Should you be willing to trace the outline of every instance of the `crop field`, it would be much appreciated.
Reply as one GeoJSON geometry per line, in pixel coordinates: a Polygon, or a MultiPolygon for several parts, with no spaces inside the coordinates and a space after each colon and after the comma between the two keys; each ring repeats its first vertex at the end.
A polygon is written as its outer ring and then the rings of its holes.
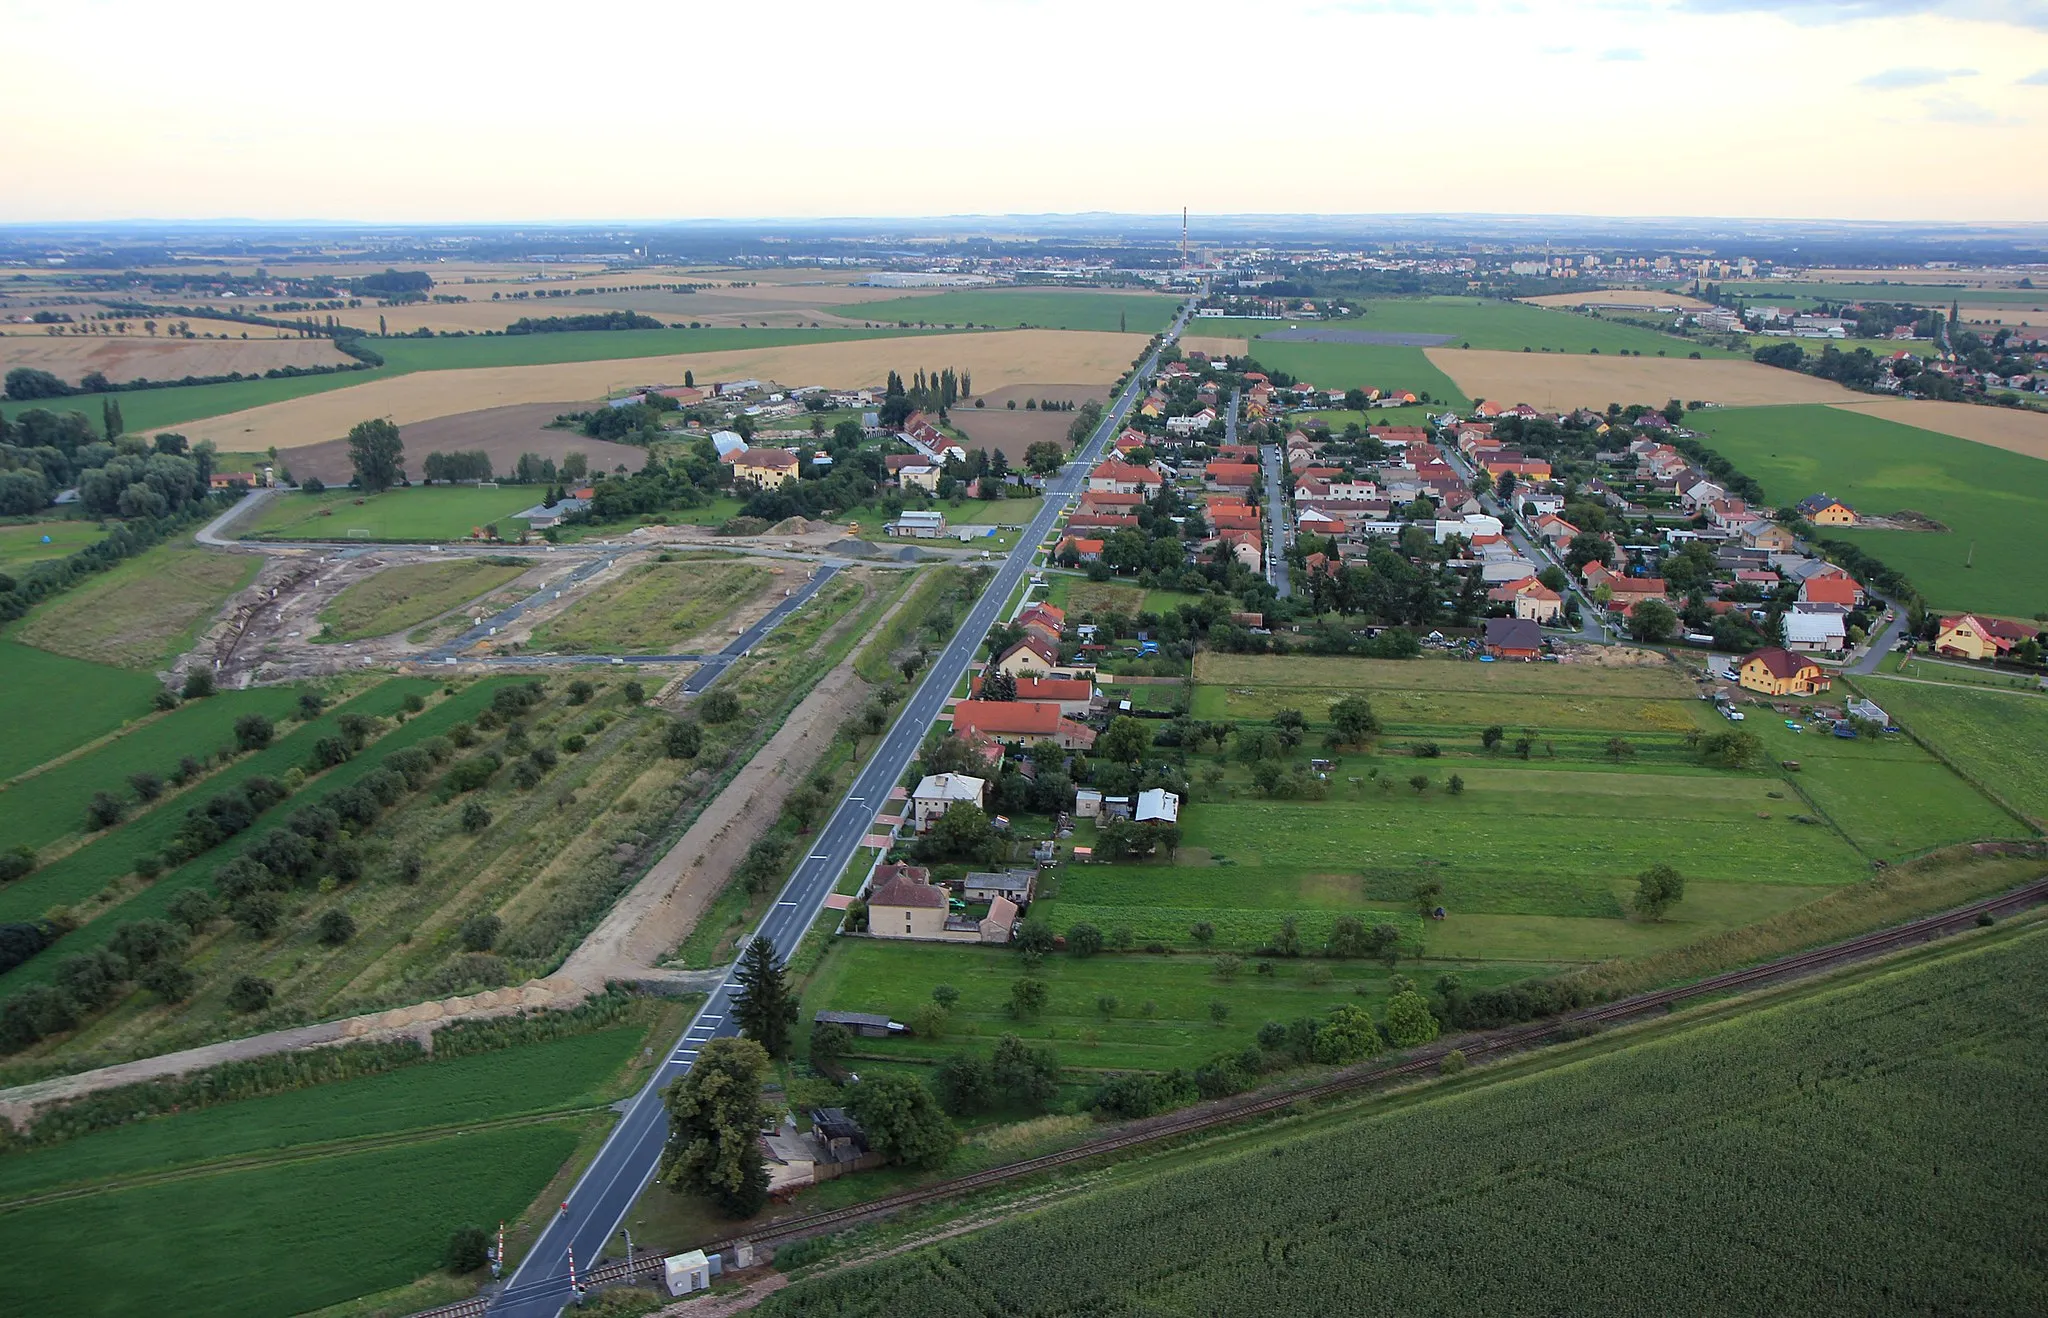
{"type": "Polygon", "coordinates": [[[14,638],[41,648],[80,659],[138,669],[158,669],[186,651],[230,596],[249,585],[262,566],[254,556],[208,552],[184,540],[157,546],[35,607],[15,630],[14,638]]]}
{"type": "Polygon", "coordinates": [[[1182,1165],[1138,1169],[1082,1196],[868,1266],[801,1280],[760,1306],[776,1318],[919,1318],[999,1312],[1033,1318],[1130,1311],[1253,1318],[1276,1313],[1443,1315],[1487,1312],[1626,1313],[2036,1313],[2048,1307],[2038,1242],[2048,1223],[2037,1188],[2048,1171],[2040,1087],[2048,1078],[2048,1040],[2033,1025],[2048,1004],[2048,935],[2032,931],[1874,978],[1501,1075],[1482,1071],[1438,1089],[1254,1139],[1182,1165]],[[1061,1260],[1061,1285],[1045,1285],[1044,1259],[1061,1260]]]}
{"type": "Polygon", "coordinates": [[[11,845],[40,847],[85,828],[87,803],[97,791],[105,791],[137,808],[127,779],[136,772],[154,772],[167,781],[183,756],[207,757],[221,747],[235,745],[234,724],[242,716],[257,712],[279,721],[294,710],[300,689],[293,685],[221,692],[207,699],[191,701],[106,743],[0,789],[0,836],[11,845]]]}
{"type": "Polygon", "coordinates": [[[1944,310],[1955,300],[1971,306],[1994,306],[2033,310],[2048,310],[2048,293],[2040,289],[1989,289],[1962,285],[1912,282],[1868,283],[1803,282],[1770,280],[1726,282],[1719,284],[1723,294],[1761,302],[1864,301],[1901,302],[1944,310]]]}
{"type": "Polygon", "coordinates": [[[1170,295],[1077,290],[979,289],[970,291],[948,291],[866,303],[840,311],[842,316],[878,323],[907,322],[912,325],[964,325],[970,323],[986,327],[1129,332],[1149,334],[1167,327],[1180,300],[1170,295]]]}
{"type": "MultiPolygon", "coordinates": [[[[1047,957],[1033,975],[1049,985],[1047,1005],[1035,1019],[1019,1022],[1007,1013],[1012,984],[1027,973],[1018,954],[1006,948],[905,943],[861,938],[836,939],[805,990],[800,1020],[824,1009],[885,1012],[904,1020],[942,983],[960,990],[945,1037],[860,1040],[858,1050],[893,1059],[932,1062],[967,1048],[987,1049],[1005,1032],[1054,1045],[1069,1070],[1190,1067],[1249,1044],[1261,1023],[1320,1013],[1347,1001],[1379,1010],[1391,994],[1386,968],[1377,962],[1322,962],[1326,983],[1309,982],[1316,963],[1279,960],[1270,975],[1258,974],[1249,963],[1230,981],[1217,977],[1211,957],[1107,952],[1085,959],[1063,954],[1047,957]],[[1221,1025],[1212,1018],[1210,1003],[1228,1003],[1231,1009],[1221,1025]],[[1116,999],[1113,1009],[1103,1010],[1103,997],[1116,999]]],[[[1530,968],[1460,966],[1461,982],[1493,985],[1524,976],[1530,968]]]]}
{"type": "Polygon", "coordinates": [[[5,689],[9,710],[6,736],[0,738],[0,781],[12,778],[149,713],[159,684],[148,675],[62,656],[8,639],[0,641],[0,689],[5,689]]]}
{"type": "Polygon", "coordinates": [[[1451,375],[1431,359],[1424,348],[1371,344],[1292,342],[1257,339],[1250,344],[1250,355],[1265,368],[1282,370],[1321,389],[1378,388],[1384,390],[1403,390],[1427,395],[1432,402],[1464,407],[1471,401],[1451,375]]]}
{"type": "Polygon", "coordinates": [[[27,367],[50,371],[74,385],[87,373],[98,371],[117,383],[146,378],[161,379],[262,372],[273,368],[347,365],[354,361],[325,338],[274,337],[276,331],[250,325],[248,339],[154,339],[141,336],[0,336],[0,370],[27,367]]]}
{"type": "MultiPolygon", "coordinates": [[[[1127,369],[1143,343],[1143,336],[1098,332],[1031,330],[949,335],[868,337],[818,341],[825,331],[805,331],[811,338],[788,346],[739,348],[662,356],[607,357],[529,365],[496,365],[355,376],[361,383],[341,393],[312,394],[183,425],[180,429],[194,440],[211,438],[224,449],[296,448],[338,438],[364,417],[387,416],[402,426],[476,410],[523,404],[599,399],[627,382],[680,380],[688,371],[707,381],[748,377],[781,382],[816,381],[845,386],[880,385],[891,369],[903,373],[946,366],[967,370],[984,389],[1037,381],[1110,382],[1127,369]]],[[[605,340],[631,337],[624,332],[597,335],[605,340]]]]}
{"type": "Polygon", "coordinates": [[[1331,328],[1449,336],[1448,348],[1463,345],[1479,350],[1617,354],[1623,351],[1684,357],[1689,351],[1700,350],[1703,357],[1734,357],[1732,352],[1702,347],[1682,338],[1619,322],[1515,301],[1446,297],[1374,300],[1366,303],[1364,318],[1331,323],[1331,328]]]}
{"type": "Polygon", "coordinates": [[[1701,299],[1683,294],[1639,289],[1616,288],[1540,295],[1519,300],[1533,306],[1569,309],[1586,306],[1631,308],[1653,303],[1657,306],[1698,310],[1707,309],[1711,304],[1701,299]]]}
{"type": "Polygon", "coordinates": [[[0,524],[0,572],[13,572],[30,563],[64,557],[99,541],[106,534],[100,523],[82,520],[0,524]]]}
{"type": "Polygon", "coordinates": [[[535,629],[531,649],[567,653],[634,654],[689,653],[689,643],[776,583],[786,582],[792,589],[803,580],[801,566],[739,562],[721,556],[639,564],[610,580],[561,615],[535,629]]]}
{"type": "Polygon", "coordinates": [[[2048,462],[1840,408],[1791,407],[1703,413],[1694,421],[1712,448],[1762,484],[1769,499],[1785,504],[1823,490],[1869,515],[1915,510],[1951,528],[1946,532],[1837,529],[1829,535],[1852,542],[1906,575],[1934,608],[1982,610],[2021,618],[2048,609],[2048,543],[2037,532],[2048,515],[2048,462]]]}
{"type": "Polygon", "coordinates": [[[505,486],[497,488],[436,485],[394,489],[367,496],[348,489],[330,489],[318,494],[284,492],[272,497],[254,518],[237,523],[234,528],[241,539],[410,542],[465,540],[475,529],[496,523],[502,538],[513,539],[525,526],[510,517],[540,502],[545,492],[538,486],[505,486]]]}
{"type": "Polygon", "coordinates": [[[1947,687],[1878,678],[1858,678],[1858,684],[1901,725],[1940,751],[1951,763],[2041,826],[2048,827],[2048,697],[1947,687]]]}
{"type": "Polygon", "coordinates": [[[455,561],[391,566],[345,588],[319,615],[330,639],[344,641],[388,635],[424,623],[470,600],[478,598],[526,573],[528,563],[493,564],[474,557],[455,561]]]}
{"type": "Polygon", "coordinates": [[[1612,402],[1658,405],[1671,398],[1710,401],[1726,407],[1843,402],[1863,397],[1831,382],[1747,360],[1691,360],[1678,352],[1662,358],[1521,353],[1442,347],[1419,350],[1470,398],[1523,403],[1559,411],[1579,407],[1602,409],[1612,402]]]}

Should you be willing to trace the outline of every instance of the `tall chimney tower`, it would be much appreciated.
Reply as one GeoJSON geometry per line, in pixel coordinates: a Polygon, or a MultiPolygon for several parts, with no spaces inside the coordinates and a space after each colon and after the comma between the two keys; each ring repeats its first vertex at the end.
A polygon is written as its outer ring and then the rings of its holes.
{"type": "Polygon", "coordinates": [[[1184,270],[1188,265],[1188,210],[1184,206],[1183,215],[1183,227],[1180,251],[1181,265],[1184,270]]]}

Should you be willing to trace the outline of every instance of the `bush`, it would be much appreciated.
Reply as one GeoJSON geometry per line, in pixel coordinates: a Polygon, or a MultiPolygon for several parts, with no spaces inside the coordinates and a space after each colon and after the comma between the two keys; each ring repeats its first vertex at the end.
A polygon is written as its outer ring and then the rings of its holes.
{"type": "Polygon", "coordinates": [[[444,1249],[443,1265],[448,1272],[459,1275],[477,1271],[489,1262],[488,1252],[491,1238],[481,1225],[467,1224],[457,1228],[451,1235],[444,1249]]]}
{"type": "Polygon", "coordinates": [[[338,946],[351,940],[357,934],[357,924],[345,909],[333,907],[324,912],[315,923],[315,934],[320,942],[329,946],[338,946]]]}
{"type": "Polygon", "coordinates": [[[233,921],[258,939],[269,937],[283,921],[284,909],[281,899],[271,892],[254,892],[237,900],[229,912],[233,921]]]}
{"type": "Polygon", "coordinates": [[[274,733],[272,721],[260,713],[249,713],[238,718],[233,728],[238,746],[245,751],[253,751],[263,749],[271,743],[274,733]]]}
{"type": "Polygon", "coordinates": [[[133,871],[145,881],[153,881],[163,872],[164,864],[162,857],[155,853],[145,853],[136,857],[133,862],[133,871]]]}
{"type": "Polygon", "coordinates": [[[87,823],[90,830],[108,829],[121,821],[126,808],[119,799],[104,791],[95,792],[87,806],[87,823]]]}
{"type": "Polygon", "coordinates": [[[596,691],[594,685],[588,681],[579,679],[571,682],[568,688],[567,703],[571,705],[582,705],[588,703],[596,691]]]}
{"type": "Polygon", "coordinates": [[[664,735],[665,752],[669,759],[692,759],[700,753],[702,745],[702,730],[696,722],[677,720],[670,723],[664,735]]]}
{"type": "Polygon", "coordinates": [[[1090,957],[1100,952],[1104,945],[1104,937],[1100,929],[1089,923],[1077,923],[1066,932],[1067,948],[1079,957],[1090,957]]]}
{"type": "Polygon", "coordinates": [[[502,920],[493,913],[480,913],[466,918],[459,928],[459,939],[466,952],[488,952],[494,947],[502,931],[502,920]]]}
{"type": "Polygon", "coordinates": [[[705,724],[714,726],[728,722],[738,717],[740,713],[740,701],[730,691],[712,690],[698,701],[698,714],[705,724]]]}
{"type": "Polygon", "coordinates": [[[275,985],[270,981],[251,974],[244,974],[237,977],[229,989],[226,998],[227,1003],[231,1009],[248,1015],[265,1010],[275,998],[275,985]]]}
{"type": "Polygon", "coordinates": [[[0,883],[10,882],[25,876],[36,868],[37,854],[33,848],[23,844],[0,853],[0,883]]]}
{"type": "Polygon", "coordinates": [[[464,832],[477,833],[488,827],[492,820],[491,812],[480,801],[472,800],[464,804],[460,817],[460,825],[464,832]]]}
{"type": "Polygon", "coordinates": [[[162,795],[165,787],[164,779],[158,774],[148,771],[140,771],[130,775],[128,781],[138,800],[146,803],[154,801],[162,795]]]}
{"type": "Polygon", "coordinates": [[[197,986],[197,974],[181,963],[164,960],[148,967],[138,976],[138,982],[164,1002],[174,1003],[186,1000],[197,986]]]}
{"type": "Polygon", "coordinates": [[[205,698],[215,694],[215,684],[211,671],[203,668],[195,668],[187,673],[182,686],[181,696],[185,699],[205,698]]]}
{"type": "Polygon", "coordinates": [[[572,734],[565,738],[562,744],[563,749],[572,754],[578,754],[585,750],[587,745],[586,738],[581,734],[572,734]]]}

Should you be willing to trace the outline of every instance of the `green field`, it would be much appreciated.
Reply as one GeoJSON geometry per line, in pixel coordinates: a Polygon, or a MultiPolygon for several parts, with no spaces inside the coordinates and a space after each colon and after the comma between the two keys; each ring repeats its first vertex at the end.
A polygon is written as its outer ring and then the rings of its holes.
{"type": "Polygon", "coordinates": [[[486,594],[525,573],[529,561],[496,565],[473,557],[445,562],[392,566],[347,587],[318,615],[327,630],[324,639],[343,641],[388,635],[428,621],[468,601],[486,594]]]}
{"type": "Polygon", "coordinates": [[[109,742],[0,790],[0,836],[13,845],[42,846],[85,828],[85,806],[95,792],[105,791],[128,803],[131,811],[139,808],[127,780],[132,773],[149,770],[168,780],[183,755],[205,758],[223,746],[234,746],[234,723],[245,714],[259,713],[280,721],[295,709],[299,687],[279,686],[220,693],[208,699],[192,701],[109,742]]]}
{"type": "Polygon", "coordinates": [[[448,1233],[459,1224],[518,1220],[568,1156],[596,1107],[618,1096],[622,1069],[638,1051],[648,1027],[638,1022],[134,1122],[0,1160],[0,1231],[22,1247],[62,1248],[81,1239],[122,1239],[126,1264],[117,1283],[80,1274],[0,1280],[0,1308],[86,1313],[296,1313],[407,1283],[435,1268],[448,1233]],[[75,1196],[27,1205],[18,1201],[56,1188],[75,1196]]]}
{"type": "MultiPolygon", "coordinates": [[[[935,984],[950,984],[961,992],[944,1039],[860,1040],[859,1050],[890,1059],[932,1062],[967,1048],[987,1048],[1005,1032],[1055,1044],[1069,1070],[1190,1067],[1247,1045],[1263,1022],[1320,1013],[1343,1002],[1368,1005],[1377,1013],[1391,994],[1386,968],[1376,962],[1320,963],[1331,975],[1321,986],[1309,982],[1310,964],[1299,961],[1276,962],[1272,975],[1259,975],[1249,963],[1230,982],[1216,977],[1210,956],[1108,953],[1085,959],[1066,955],[1049,956],[1033,975],[1049,984],[1048,1006],[1034,1020],[1017,1022],[1006,1011],[1012,984],[1027,973],[1018,954],[1006,948],[844,939],[836,941],[805,989],[800,1020],[824,1009],[885,1012],[902,1021],[928,1000],[935,984]],[[1210,1003],[1227,1002],[1232,1011],[1220,1026],[1211,1018],[1210,1003]],[[1113,1011],[1104,1013],[1099,1002],[1105,994],[1118,999],[1113,1011]]],[[[1523,977],[1531,967],[1460,966],[1461,982],[1492,985],[1523,977]]]]}
{"type": "Polygon", "coordinates": [[[938,293],[850,305],[837,312],[841,316],[880,323],[907,322],[913,325],[966,325],[1104,331],[1124,330],[1147,335],[1167,327],[1180,301],[1171,295],[1029,288],[1012,290],[992,289],[938,293]]]}
{"type": "Polygon", "coordinates": [[[62,656],[8,639],[0,641],[0,689],[5,691],[8,708],[7,735],[0,738],[0,780],[9,779],[150,712],[159,684],[148,675],[62,656]]]}
{"type": "Polygon", "coordinates": [[[1956,301],[1966,306],[1998,306],[2035,311],[2048,310],[2048,291],[2037,289],[1971,289],[1956,285],[1940,285],[1913,283],[1860,283],[1852,284],[1769,280],[1720,282],[1721,293],[1754,301],[1792,302],[1829,301],[1871,301],[1910,304],[1944,311],[1956,301]]]}
{"type": "Polygon", "coordinates": [[[2036,1313],[2048,1308],[2048,1279],[2038,1242],[2048,1224],[2038,1187],[2048,1175],[2048,1130],[2037,1094],[2048,1079],[2048,1036],[2034,1025],[2048,1005],[2048,935],[2036,931],[1735,1015],[1469,1078],[1131,1171],[1059,1203],[1002,1215],[1001,1225],[863,1267],[800,1280],[759,1308],[781,1318],[932,1318],[1000,1313],[1028,1318],[1114,1313],[1260,1318],[1270,1315],[2036,1313]],[[1046,1259],[1059,1260],[1060,1284],[1046,1285],[1046,1259]]]}
{"type": "Polygon", "coordinates": [[[1329,323],[1331,328],[1393,333],[1442,334],[1453,336],[1444,348],[1466,347],[1489,350],[1611,354],[1623,351],[1682,357],[1696,350],[1704,357],[1734,357],[1740,354],[1701,347],[1688,340],[1630,324],[1569,311],[1510,301],[1447,297],[1375,300],[1366,304],[1364,318],[1329,323]]]}
{"type": "Polygon", "coordinates": [[[1823,490],[1870,515],[1909,509],[1930,516],[1951,529],[1947,532],[1835,530],[1827,534],[1854,543],[1906,575],[1934,608],[1981,610],[2023,618],[2048,609],[2048,541],[2038,533],[2048,515],[2048,463],[1992,447],[1829,406],[1804,405],[1697,412],[1692,424],[1707,434],[1707,443],[1763,486],[1770,501],[1787,504],[1823,490]]]}
{"type": "Polygon", "coordinates": [[[187,541],[174,541],[154,547],[36,606],[13,630],[13,638],[41,648],[85,660],[148,670],[164,667],[188,650],[229,597],[253,581],[263,564],[256,556],[207,551],[187,541]]]}
{"type": "Polygon", "coordinates": [[[0,572],[16,572],[29,563],[66,556],[101,540],[105,534],[103,526],[96,521],[67,520],[57,521],[0,524],[0,572]],[[50,543],[43,543],[46,536],[50,543]]]}
{"type": "Polygon", "coordinates": [[[1288,372],[1298,381],[1305,381],[1320,389],[1378,388],[1427,394],[1430,402],[1464,408],[1471,402],[1448,376],[1434,365],[1421,348],[1384,345],[1287,342],[1259,339],[1251,343],[1251,355],[1264,367],[1288,372]]]}
{"type": "MultiPolygon", "coordinates": [[[[325,375],[127,391],[119,395],[128,431],[138,434],[196,420],[417,371],[639,358],[685,353],[726,351],[901,335],[902,329],[724,329],[580,332],[536,335],[369,339],[364,341],[387,360],[385,367],[325,375]]],[[[97,423],[97,399],[0,403],[0,413],[12,418],[31,408],[89,411],[97,423]]]]}
{"type": "MultiPolygon", "coordinates": [[[[678,648],[766,589],[777,573],[757,563],[739,563],[721,555],[641,564],[610,580],[560,615],[535,629],[529,648],[537,651],[608,654],[655,654],[680,652],[678,648]]],[[[793,590],[803,579],[796,570],[785,565],[781,571],[793,590]]]]}
{"type": "Polygon", "coordinates": [[[237,523],[234,529],[241,539],[408,542],[467,540],[475,529],[496,523],[501,537],[510,540],[526,527],[511,516],[540,502],[544,492],[539,486],[482,487],[437,485],[399,488],[368,496],[346,489],[330,489],[318,494],[287,492],[274,496],[253,519],[237,523]]]}
{"type": "Polygon", "coordinates": [[[1857,683],[1901,725],[1943,753],[1951,762],[2040,826],[2048,829],[2048,696],[1981,691],[1878,678],[1858,678],[1857,683]]]}

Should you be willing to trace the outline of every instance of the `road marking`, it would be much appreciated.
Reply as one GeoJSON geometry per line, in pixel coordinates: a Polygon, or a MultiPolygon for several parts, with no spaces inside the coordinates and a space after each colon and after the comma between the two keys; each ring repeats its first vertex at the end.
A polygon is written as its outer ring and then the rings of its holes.
{"type": "Polygon", "coordinates": [[[775,903],[779,907],[794,907],[799,904],[793,900],[786,900],[775,903]]]}

